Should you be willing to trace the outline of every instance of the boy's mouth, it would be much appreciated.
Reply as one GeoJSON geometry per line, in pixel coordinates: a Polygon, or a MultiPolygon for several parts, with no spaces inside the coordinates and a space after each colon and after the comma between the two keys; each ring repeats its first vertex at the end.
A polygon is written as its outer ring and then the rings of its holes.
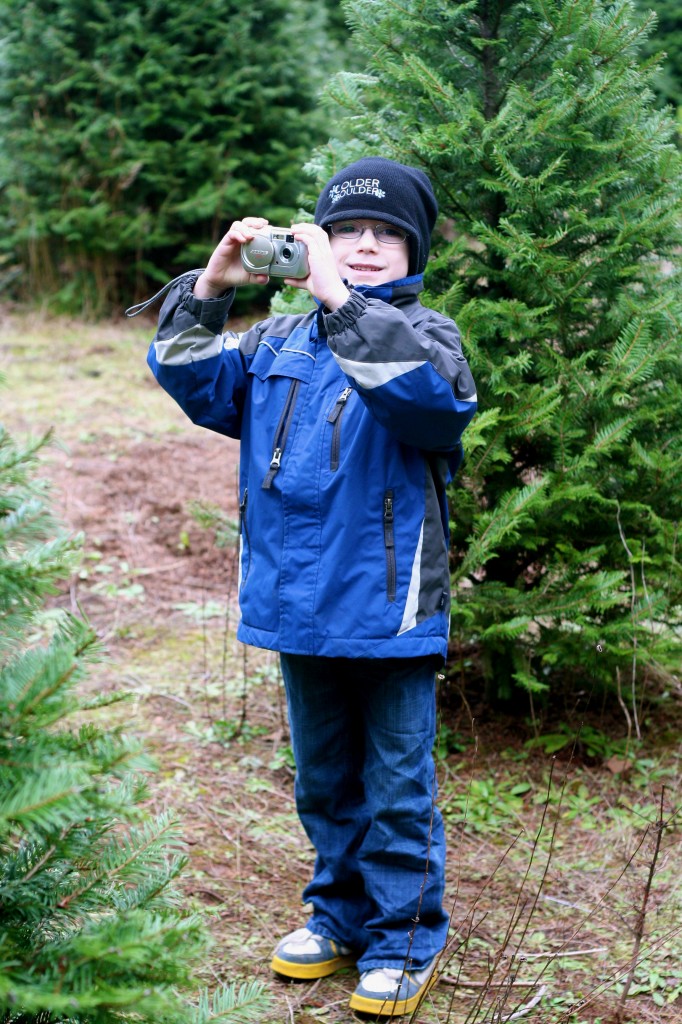
{"type": "Polygon", "coordinates": [[[364,264],[351,264],[350,269],[360,272],[378,272],[381,268],[374,265],[364,264]]]}

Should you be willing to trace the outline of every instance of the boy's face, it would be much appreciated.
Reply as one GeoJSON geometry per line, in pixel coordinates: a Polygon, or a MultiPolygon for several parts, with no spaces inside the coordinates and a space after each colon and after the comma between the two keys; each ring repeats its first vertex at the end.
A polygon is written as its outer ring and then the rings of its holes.
{"type": "Polygon", "coordinates": [[[409,241],[400,239],[388,241],[380,241],[375,234],[375,229],[385,229],[389,238],[396,230],[390,225],[378,220],[368,219],[353,219],[346,221],[338,221],[332,225],[333,231],[330,235],[330,244],[341,277],[354,285],[379,285],[406,277],[408,273],[409,259],[409,241]],[[358,232],[351,229],[363,229],[359,238],[346,237],[358,232]]]}

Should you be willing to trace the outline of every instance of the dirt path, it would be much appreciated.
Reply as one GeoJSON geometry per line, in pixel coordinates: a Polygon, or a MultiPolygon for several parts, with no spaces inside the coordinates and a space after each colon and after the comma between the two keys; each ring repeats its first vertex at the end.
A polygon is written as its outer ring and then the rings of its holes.
{"type": "MultiPolygon", "coordinates": [[[[191,511],[196,500],[216,506],[236,519],[238,443],[192,426],[152,380],[143,360],[153,324],[88,325],[0,315],[0,371],[8,380],[0,396],[1,418],[14,434],[39,433],[54,426],[57,441],[46,454],[42,470],[54,483],[56,507],[70,529],[84,533],[84,563],[58,602],[88,615],[106,644],[110,660],[94,672],[89,686],[130,689],[137,697],[125,723],[156,751],[160,769],[154,781],[154,806],[175,809],[183,824],[190,860],[183,884],[188,897],[206,910],[216,944],[205,978],[233,981],[262,976],[272,994],[273,1008],[266,1024],[345,1024],[354,1019],[345,1006],[357,979],[352,969],[321,983],[288,986],[271,977],[268,958],[277,937],[306,919],[299,892],[312,867],[313,852],[297,820],[293,800],[293,768],[276,657],[236,644],[236,549],[215,547],[213,531],[199,525],[191,511]]],[[[520,1011],[526,1021],[583,1024],[611,1020],[616,1001],[613,987],[633,948],[632,929],[647,870],[651,837],[644,830],[663,784],[671,807],[680,801],[680,744],[642,750],[620,775],[593,758],[579,762],[563,750],[558,761],[523,746],[533,732],[523,720],[504,720],[478,705],[474,724],[457,694],[443,691],[439,770],[440,800],[449,836],[448,901],[452,911],[452,943],[444,964],[444,978],[417,1017],[424,1024],[483,1024],[498,1006],[498,1020],[520,1011]]],[[[679,834],[670,829],[649,910],[646,958],[637,973],[638,996],[628,1002],[632,1021],[679,1022],[682,968],[679,834]]]]}

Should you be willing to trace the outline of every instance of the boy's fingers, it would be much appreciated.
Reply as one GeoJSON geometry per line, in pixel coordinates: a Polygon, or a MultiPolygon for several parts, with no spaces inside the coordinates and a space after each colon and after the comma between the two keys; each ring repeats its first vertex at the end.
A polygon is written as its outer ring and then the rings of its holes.
{"type": "Polygon", "coordinates": [[[235,221],[231,226],[225,237],[226,240],[235,241],[242,243],[251,239],[254,233],[260,230],[268,224],[267,220],[263,218],[246,217],[241,220],[235,221]]]}
{"type": "Polygon", "coordinates": [[[262,218],[253,218],[247,217],[240,221],[236,221],[233,225],[233,228],[235,228],[248,231],[249,233],[260,230],[268,224],[268,221],[262,218]]]}

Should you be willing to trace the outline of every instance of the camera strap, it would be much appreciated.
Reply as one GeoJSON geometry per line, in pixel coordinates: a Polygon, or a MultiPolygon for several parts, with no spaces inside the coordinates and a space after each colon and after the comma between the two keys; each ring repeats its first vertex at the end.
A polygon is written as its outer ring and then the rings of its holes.
{"type": "Polygon", "coordinates": [[[129,318],[137,316],[165,295],[175,284],[193,276],[199,276],[205,268],[200,268],[189,271],[187,271],[176,277],[163,286],[157,293],[150,298],[132,306],[125,310],[125,316],[129,318]]]}

